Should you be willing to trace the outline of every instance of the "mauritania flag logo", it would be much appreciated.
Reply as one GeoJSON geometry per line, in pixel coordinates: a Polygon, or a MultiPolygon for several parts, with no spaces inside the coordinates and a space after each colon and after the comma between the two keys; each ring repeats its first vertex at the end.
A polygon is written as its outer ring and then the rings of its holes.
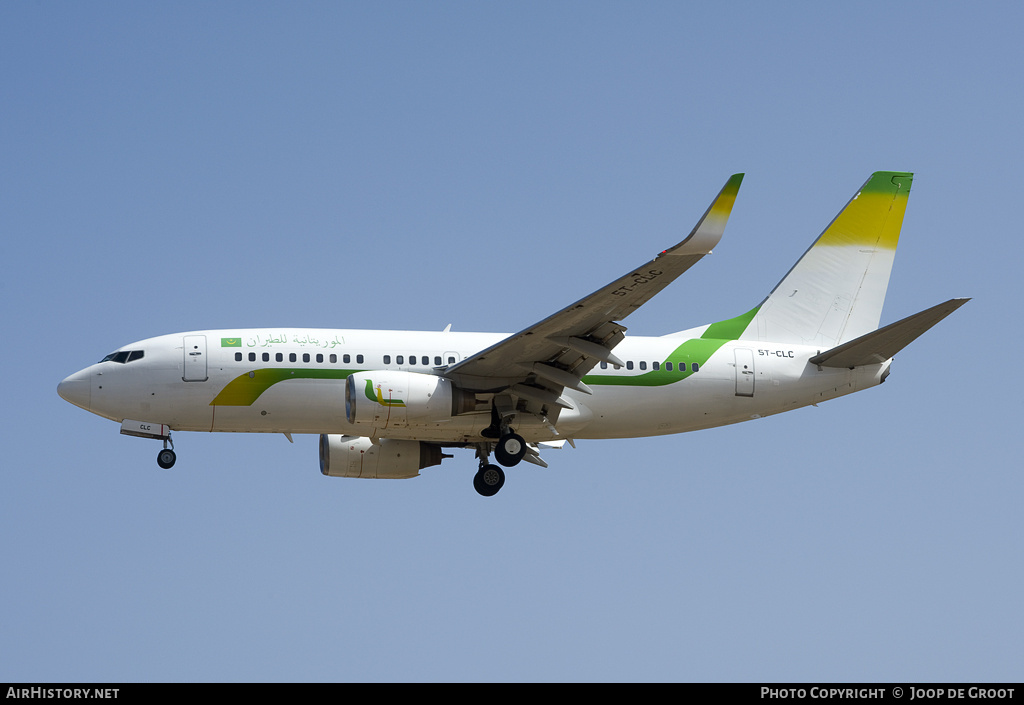
{"type": "Polygon", "coordinates": [[[241,338],[221,338],[221,347],[241,347],[241,338]]]}

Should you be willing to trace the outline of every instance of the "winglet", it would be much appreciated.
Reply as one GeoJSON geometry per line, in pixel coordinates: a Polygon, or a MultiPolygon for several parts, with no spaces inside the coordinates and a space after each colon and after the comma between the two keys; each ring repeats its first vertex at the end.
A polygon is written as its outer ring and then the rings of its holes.
{"type": "Polygon", "coordinates": [[[723,234],[737,196],[744,174],[740,173],[731,176],[703,216],[685,240],[658,255],[680,255],[709,254],[720,240],[723,234]]]}

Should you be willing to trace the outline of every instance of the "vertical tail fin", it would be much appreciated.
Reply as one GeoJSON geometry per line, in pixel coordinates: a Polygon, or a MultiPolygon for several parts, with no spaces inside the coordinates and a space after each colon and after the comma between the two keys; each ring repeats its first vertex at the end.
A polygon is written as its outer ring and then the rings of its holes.
{"type": "Polygon", "coordinates": [[[877,329],[879,322],[912,180],[912,174],[900,172],[876,172],[867,181],[759,307],[744,316],[749,322],[742,334],[743,338],[758,340],[807,344],[831,348],[877,329]]]}

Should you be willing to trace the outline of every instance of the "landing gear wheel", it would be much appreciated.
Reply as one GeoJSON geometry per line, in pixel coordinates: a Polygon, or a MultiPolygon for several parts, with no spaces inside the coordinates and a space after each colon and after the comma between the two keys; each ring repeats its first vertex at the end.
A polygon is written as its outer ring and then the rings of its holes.
{"type": "Polygon", "coordinates": [[[170,469],[175,463],[176,459],[176,455],[173,450],[165,448],[158,453],[157,460],[157,464],[164,469],[170,469]]]}
{"type": "Polygon", "coordinates": [[[505,475],[503,470],[497,465],[490,464],[482,466],[473,479],[474,487],[479,494],[483,496],[488,497],[495,495],[502,487],[505,481],[505,475]]]}
{"type": "Polygon", "coordinates": [[[494,451],[495,459],[502,465],[506,467],[511,467],[517,465],[522,459],[526,453],[527,447],[525,440],[520,436],[514,433],[506,433],[498,442],[494,451]]]}

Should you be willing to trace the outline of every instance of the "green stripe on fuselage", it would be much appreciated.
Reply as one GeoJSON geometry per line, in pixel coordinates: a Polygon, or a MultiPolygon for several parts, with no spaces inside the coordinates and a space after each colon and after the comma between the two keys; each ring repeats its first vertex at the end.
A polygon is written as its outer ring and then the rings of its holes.
{"type": "Polygon", "coordinates": [[[359,370],[339,369],[275,368],[265,368],[246,373],[230,381],[213,400],[209,405],[216,406],[250,406],[268,389],[275,384],[292,379],[322,379],[327,380],[344,379],[359,370]]]}
{"type": "Polygon", "coordinates": [[[700,337],[703,339],[720,339],[724,341],[737,340],[741,338],[748,325],[760,309],[760,305],[746,313],[731,319],[726,320],[711,324],[700,337]]]}
{"type": "Polygon", "coordinates": [[[591,374],[584,376],[583,380],[586,385],[661,386],[681,381],[693,374],[693,364],[702,365],[723,345],[727,342],[726,340],[697,338],[688,340],[677,348],[671,355],[659,364],[660,370],[651,370],[638,375],[604,374],[591,374]],[[673,370],[665,369],[668,362],[672,362],[673,370]],[[680,368],[681,363],[685,364],[685,372],[680,368]]]}
{"type": "Polygon", "coordinates": [[[583,381],[588,385],[657,386],[661,386],[681,381],[693,374],[693,363],[702,366],[726,343],[739,339],[760,308],[759,306],[737,317],[712,324],[707,328],[700,338],[690,339],[679,346],[664,360],[660,362],[658,370],[652,370],[636,375],[625,375],[591,374],[584,376],[583,381]],[[686,371],[679,369],[679,363],[686,363],[686,371]],[[673,369],[667,370],[667,363],[672,363],[673,369]]]}

